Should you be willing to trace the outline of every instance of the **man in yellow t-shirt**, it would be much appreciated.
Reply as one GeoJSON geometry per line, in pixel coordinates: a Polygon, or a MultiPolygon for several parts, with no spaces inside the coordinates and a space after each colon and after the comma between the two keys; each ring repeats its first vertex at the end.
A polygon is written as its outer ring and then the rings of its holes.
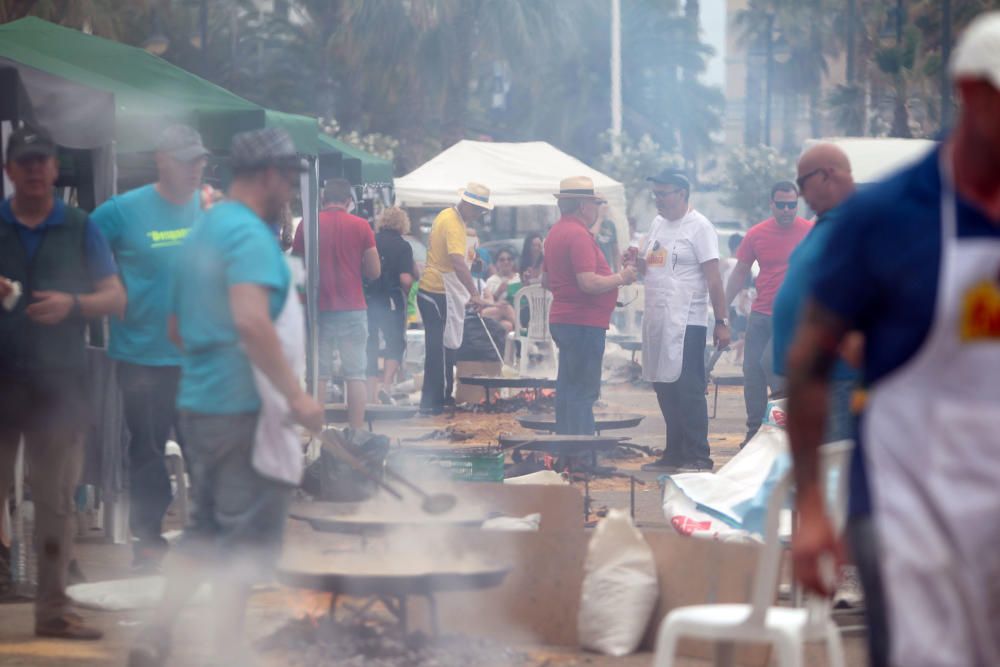
{"type": "Polygon", "coordinates": [[[461,344],[466,304],[481,308],[484,304],[470,272],[471,261],[475,259],[475,248],[468,248],[466,225],[473,223],[494,207],[490,202],[490,189],[478,183],[469,183],[457,204],[442,211],[434,220],[429,239],[427,261],[420,283],[417,301],[425,331],[425,357],[421,404],[421,415],[440,415],[452,394],[454,374],[455,352],[461,344]]]}

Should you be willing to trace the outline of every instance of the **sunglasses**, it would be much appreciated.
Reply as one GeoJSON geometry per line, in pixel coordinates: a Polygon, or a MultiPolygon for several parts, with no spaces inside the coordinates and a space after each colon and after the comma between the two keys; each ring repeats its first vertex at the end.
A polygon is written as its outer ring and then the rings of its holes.
{"type": "Polygon", "coordinates": [[[788,210],[793,210],[797,208],[798,202],[772,202],[776,209],[781,210],[781,209],[788,210]]]}
{"type": "Polygon", "coordinates": [[[821,173],[826,175],[826,168],[818,168],[797,178],[796,183],[800,192],[804,189],[806,182],[813,177],[821,173]]]}
{"type": "Polygon", "coordinates": [[[670,196],[685,191],[682,189],[672,189],[674,190],[652,191],[652,197],[655,199],[664,199],[670,196]]]}

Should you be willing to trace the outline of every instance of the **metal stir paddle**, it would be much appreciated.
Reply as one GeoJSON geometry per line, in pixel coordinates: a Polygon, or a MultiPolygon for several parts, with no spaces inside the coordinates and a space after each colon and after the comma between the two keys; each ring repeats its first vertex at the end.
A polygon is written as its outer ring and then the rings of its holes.
{"type": "MultiPolygon", "coordinates": [[[[354,454],[349,451],[336,431],[328,430],[321,433],[313,433],[314,437],[318,437],[323,443],[333,449],[336,455],[348,463],[352,468],[399,500],[403,500],[402,494],[394,487],[370,471],[354,454]]],[[[401,483],[422,498],[421,508],[427,514],[443,514],[452,509],[457,503],[457,498],[453,494],[445,493],[438,493],[430,494],[388,466],[383,466],[383,473],[401,483]]]]}

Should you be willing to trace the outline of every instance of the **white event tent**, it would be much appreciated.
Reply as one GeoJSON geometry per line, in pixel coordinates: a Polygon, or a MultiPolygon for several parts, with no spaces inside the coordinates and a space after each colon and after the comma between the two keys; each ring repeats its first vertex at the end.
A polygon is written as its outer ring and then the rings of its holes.
{"type": "Polygon", "coordinates": [[[844,150],[848,157],[855,182],[862,184],[876,182],[903,168],[907,167],[923,158],[935,147],[937,142],[925,139],[846,137],[839,138],[809,139],[805,143],[806,150],[817,144],[824,143],[832,143],[844,150]]]}
{"type": "Polygon", "coordinates": [[[396,204],[408,207],[431,207],[452,205],[457,201],[459,192],[469,180],[482,183],[491,189],[491,200],[499,207],[555,206],[554,193],[558,191],[560,180],[572,176],[587,176],[594,180],[596,190],[609,201],[610,214],[616,225],[620,247],[624,248],[629,238],[626,214],[626,198],[624,185],[545,142],[500,143],[462,140],[405,176],[395,180],[396,204]]]}

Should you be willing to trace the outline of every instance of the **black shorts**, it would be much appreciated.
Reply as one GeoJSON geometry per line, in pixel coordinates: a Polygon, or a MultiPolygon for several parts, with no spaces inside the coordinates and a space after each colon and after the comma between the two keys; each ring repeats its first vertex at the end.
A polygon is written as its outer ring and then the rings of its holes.
{"type": "Polygon", "coordinates": [[[406,345],[405,333],[407,311],[404,303],[400,304],[393,301],[380,302],[372,300],[368,306],[368,343],[367,347],[368,361],[368,376],[375,377],[379,375],[378,366],[378,360],[380,356],[388,360],[403,361],[406,345]],[[380,337],[384,342],[384,348],[380,350],[380,337]]]}

